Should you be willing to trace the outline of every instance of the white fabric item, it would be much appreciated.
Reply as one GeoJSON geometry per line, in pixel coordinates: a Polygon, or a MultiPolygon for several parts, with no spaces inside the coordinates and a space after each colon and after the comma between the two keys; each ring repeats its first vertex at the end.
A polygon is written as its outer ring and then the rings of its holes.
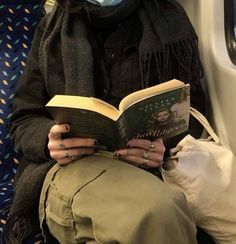
{"type": "Polygon", "coordinates": [[[86,0],[89,2],[93,4],[103,6],[103,7],[106,6],[114,6],[120,3],[121,2],[123,1],[121,0],[86,0]]]}
{"type": "Polygon", "coordinates": [[[171,149],[171,156],[165,167],[162,171],[164,182],[180,189],[184,192],[191,208],[197,225],[202,228],[207,232],[215,239],[216,243],[225,244],[236,244],[236,160],[232,152],[227,148],[220,144],[217,136],[214,132],[205,118],[198,112],[191,110],[195,117],[197,112],[197,118],[205,127],[211,137],[207,139],[196,139],[188,135],[178,144],[176,148],[171,149]],[[212,137],[216,140],[211,140],[212,137]]]}

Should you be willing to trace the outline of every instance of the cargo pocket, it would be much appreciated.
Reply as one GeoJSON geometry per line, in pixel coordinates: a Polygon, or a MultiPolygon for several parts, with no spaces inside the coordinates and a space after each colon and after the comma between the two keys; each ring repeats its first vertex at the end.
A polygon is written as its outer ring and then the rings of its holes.
{"type": "Polygon", "coordinates": [[[71,210],[71,198],[65,196],[59,193],[55,185],[52,183],[49,188],[47,194],[47,196],[45,204],[45,211],[46,217],[45,221],[52,235],[57,237],[58,241],[60,241],[60,243],[67,243],[69,240],[69,243],[74,243],[70,241],[75,239],[75,233],[73,225],[73,218],[71,210]]]}
{"type": "Polygon", "coordinates": [[[73,223],[71,212],[71,199],[66,197],[58,192],[55,185],[53,184],[52,183],[48,191],[48,195],[46,205],[46,210],[45,208],[47,218],[52,220],[62,226],[67,227],[72,227],[73,223]]]}
{"type": "Polygon", "coordinates": [[[42,231],[44,237],[46,242],[50,240],[50,237],[48,234],[48,229],[52,235],[57,237],[58,241],[61,243],[68,243],[67,239],[70,240],[74,240],[74,232],[72,227],[73,223],[71,212],[71,207],[70,209],[71,202],[70,197],[66,196],[59,192],[54,182],[55,179],[61,168],[57,163],[52,168],[48,173],[44,181],[44,184],[41,192],[39,210],[40,224],[42,231]]]}

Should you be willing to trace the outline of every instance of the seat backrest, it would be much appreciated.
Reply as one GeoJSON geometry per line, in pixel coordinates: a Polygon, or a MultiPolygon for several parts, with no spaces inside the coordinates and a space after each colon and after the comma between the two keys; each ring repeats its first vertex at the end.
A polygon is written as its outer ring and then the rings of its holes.
{"type": "Polygon", "coordinates": [[[1,0],[0,3],[0,180],[4,180],[10,177],[14,176],[20,156],[20,154],[16,152],[9,138],[9,122],[12,112],[12,100],[17,85],[26,63],[27,56],[30,48],[34,33],[37,24],[43,16],[43,7],[40,0],[1,0]]]}

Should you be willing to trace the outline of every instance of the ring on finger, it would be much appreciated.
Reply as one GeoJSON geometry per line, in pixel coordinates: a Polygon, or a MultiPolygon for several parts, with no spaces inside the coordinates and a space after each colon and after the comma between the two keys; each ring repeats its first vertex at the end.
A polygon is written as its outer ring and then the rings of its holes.
{"type": "Polygon", "coordinates": [[[65,144],[64,143],[62,138],[59,144],[60,149],[61,148],[65,148],[65,144]]]}
{"type": "Polygon", "coordinates": [[[64,156],[66,160],[67,159],[71,157],[70,156],[67,149],[65,148],[64,156]]]}
{"type": "Polygon", "coordinates": [[[144,151],[143,156],[144,161],[145,159],[148,160],[149,158],[149,152],[148,151],[144,151]]]}
{"type": "Polygon", "coordinates": [[[144,158],[144,159],[141,165],[144,166],[148,166],[149,160],[149,159],[144,158]]]}
{"type": "Polygon", "coordinates": [[[149,147],[151,152],[155,152],[155,144],[153,143],[151,143],[149,147]]]}

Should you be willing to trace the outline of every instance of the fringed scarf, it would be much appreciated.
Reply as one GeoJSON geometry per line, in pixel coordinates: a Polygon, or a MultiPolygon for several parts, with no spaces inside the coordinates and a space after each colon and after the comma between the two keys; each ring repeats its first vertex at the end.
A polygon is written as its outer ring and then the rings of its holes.
{"type": "MultiPolygon", "coordinates": [[[[199,58],[197,44],[197,37],[193,28],[183,8],[176,2],[172,0],[125,0],[116,6],[110,7],[99,7],[83,1],[73,0],[58,0],[58,7],[54,8],[49,19],[41,42],[40,51],[40,66],[47,84],[53,87],[58,87],[59,81],[64,89],[64,91],[59,88],[57,93],[63,93],[73,95],[94,96],[94,65],[101,65],[101,63],[96,63],[94,56],[96,46],[90,44],[95,40],[90,40],[91,32],[113,27],[115,28],[121,21],[123,25],[128,25],[127,17],[132,14],[136,15],[142,25],[142,37],[139,46],[140,71],[142,76],[142,86],[146,88],[149,84],[150,74],[150,66],[154,65],[156,79],[158,83],[174,78],[193,83],[199,83],[202,73],[201,64],[199,58]]],[[[119,35],[117,42],[122,43],[122,39],[125,39],[127,32],[119,35]]],[[[106,80],[108,70],[103,75],[106,80]]]]}
{"type": "MultiPolygon", "coordinates": [[[[94,57],[94,44],[92,46],[91,33],[95,29],[114,28],[120,21],[124,26],[128,17],[132,14],[138,18],[142,26],[142,36],[139,45],[140,72],[141,74],[143,87],[149,86],[150,72],[151,64],[156,76],[157,83],[166,81],[172,78],[177,78],[190,83],[199,87],[202,74],[202,69],[198,54],[197,43],[197,37],[189,20],[181,6],[176,2],[172,0],[125,0],[119,5],[112,7],[99,7],[80,0],[58,0],[48,19],[43,36],[41,40],[39,62],[41,71],[50,92],[50,87],[58,87],[58,94],[63,93],[73,95],[94,96],[94,65],[100,65],[94,57]]],[[[19,244],[29,237],[33,229],[33,218],[32,213],[36,212],[40,192],[45,175],[50,167],[47,161],[41,168],[38,164],[34,170],[33,164],[21,175],[16,188],[14,201],[6,227],[5,231],[6,243],[15,244],[19,244]],[[34,180],[36,176],[38,180],[34,180]]],[[[125,38],[127,33],[122,33],[118,38],[117,43],[123,43],[120,39],[125,38]]],[[[104,80],[109,71],[104,69],[104,80]]]]}

